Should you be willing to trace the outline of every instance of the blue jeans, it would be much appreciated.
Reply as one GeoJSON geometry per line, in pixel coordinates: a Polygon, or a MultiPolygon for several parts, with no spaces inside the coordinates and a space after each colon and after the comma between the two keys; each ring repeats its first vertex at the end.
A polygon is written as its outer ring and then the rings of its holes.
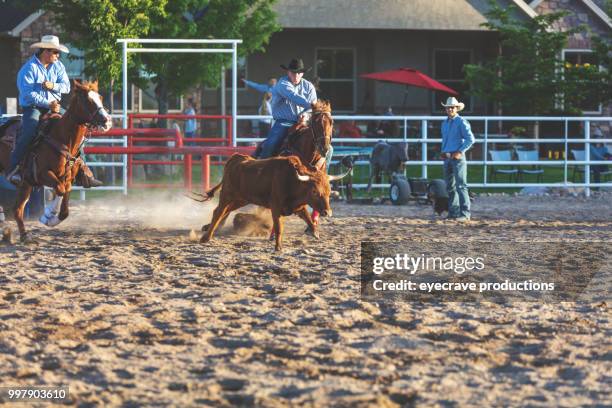
{"type": "Polygon", "coordinates": [[[48,111],[48,109],[35,107],[23,107],[22,124],[18,135],[15,148],[11,155],[10,162],[10,168],[9,172],[19,164],[23,158],[28,148],[31,144],[35,136],[39,122],[40,116],[48,111]]]}
{"type": "Polygon", "coordinates": [[[280,148],[284,140],[287,136],[290,127],[295,123],[287,121],[276,120],[274,124],[270,130],[267,137],[263,142],[261,152],[258,158],[261,159],[272,157],[280,148]]]}
{"type": "MultiPolygon", "coordinates": [[[[184,136],[185,139],[191,139],[196,137],[196,132],[195,130],[193,131],[185,131],[184,136]]],[[[185,140],[184,143],[185,146],[196,146],[196,143],[192,141],[189,141],[185,140]]]]}
{"type": "Polygon", "coordinates": [[[470,200],[467,187],[467,163],[464,157],[458,160],[449,158],[444,160],[444,174],[447,187],[447,191],[449,196],[449,209],[448,216],[452,218],[463,217],[470,218],[470,200]]]}

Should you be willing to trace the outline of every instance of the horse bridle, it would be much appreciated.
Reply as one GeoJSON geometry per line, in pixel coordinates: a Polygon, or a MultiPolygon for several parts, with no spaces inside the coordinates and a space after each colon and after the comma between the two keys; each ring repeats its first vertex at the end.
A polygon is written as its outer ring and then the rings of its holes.
{"type": "Polygon", "coordinates": [[[325,115],[328,116],[333,126],[333,119],[330,112],[324,111],[313,111],[311,120],[313,123],[310,128],[311,128],[313,135],[314,142],[315,146],[319,152],[322,152],[325,145],[325,135],[323,129],[323,134],[318,135],[316,131],[316,126],[314,126],[314,122],[315,116],[325,115]]]}

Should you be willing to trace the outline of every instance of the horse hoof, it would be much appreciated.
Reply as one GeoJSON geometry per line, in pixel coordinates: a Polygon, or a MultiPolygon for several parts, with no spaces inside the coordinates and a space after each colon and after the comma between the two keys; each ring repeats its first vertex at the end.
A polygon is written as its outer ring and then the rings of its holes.
{"type": "Polygon", "coordinates": [[[306,235],[309,235],[317,239],[321,238],[320,237],[318,230],[310,227],[307,227],[305,231],[304,231],[306,235]]]}
{"type": "Polygon", "coordinates": [[[53,227],[57,226],[61,222],[60,218],[55,215],[51,216],[50,217],[45,214],[44,214],[39,218],[39,222],[40,222],[48,227],[53,227]]]}
{"type": "Polygon", "coordinates": [[[202,226],[201,229],[202,232],[206,232],[209,229],[210,225],[211,224],[206,224],[202,226]]]}
{"type": "Polygon", "coordinates": [[[10,228],[8,227],[7,227],[3,229],[2,234],[2,242],[9,244],[12,244],[12,232],[10,228]]]}
{"type": "Polygon", "coordinates": [[[200,240],[200,243],[207,243],[211,240],[205,236],[202,236],[200,240]]]}

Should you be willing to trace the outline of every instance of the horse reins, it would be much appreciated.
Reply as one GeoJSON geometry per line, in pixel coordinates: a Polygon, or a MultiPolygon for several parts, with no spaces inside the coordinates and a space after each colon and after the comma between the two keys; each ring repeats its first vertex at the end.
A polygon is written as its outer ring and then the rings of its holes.
{"type": "MultiPolygon", "coordinates": [[[[319,152],[322,152],[324,146],[325,138],[324,130],[323,129],[323,134],[319,136],[316,131],[315,126],[311,126],[310,128],[313,134],[313,137],[315,145],[319,152]]],[[[313,115],[313,123],[314,121],[314,116],[317,115],[317,116],[324,115],[328,116],[332,122],[333,125],[333,122],[330,112],[324,111],[314,111],[312,115],[313,115]]]]}

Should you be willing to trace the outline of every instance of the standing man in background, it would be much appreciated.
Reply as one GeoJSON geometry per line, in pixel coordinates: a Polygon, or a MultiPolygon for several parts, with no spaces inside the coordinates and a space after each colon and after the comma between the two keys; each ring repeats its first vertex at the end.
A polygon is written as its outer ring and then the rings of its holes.
{"type": "Polygon", "coordinates": [[[449,97],[446,102],[441,104],[445,109],[447,115],[447,119],[443,121],[441,129],[442,131],[442,147],[441,151],[444,162],[444,173],[449,199],[449,204],[448,219],[464,222],[469,221],[471,217],[470,208],[470,199],[467,187],[467,164],[465,156],[465,152],[474,144],[475,139],[468,121],[457,114],[466,106],[453,97],[449,97]]]}
{"type": "MultiPolygon", "coordinates": [[[[197,122],[195,118],[190,118],[185,121],[185,138],[195,138],[197,129],[197,122]]],[[[195,102],[193,98],[189,98],[187,101],[187,107],[184,109],[183,114],[188,115],[196,115],[195,102]]],[[[187,145],[192,145],[196,143],[189,143],[188,141],[187,145]]]]}

